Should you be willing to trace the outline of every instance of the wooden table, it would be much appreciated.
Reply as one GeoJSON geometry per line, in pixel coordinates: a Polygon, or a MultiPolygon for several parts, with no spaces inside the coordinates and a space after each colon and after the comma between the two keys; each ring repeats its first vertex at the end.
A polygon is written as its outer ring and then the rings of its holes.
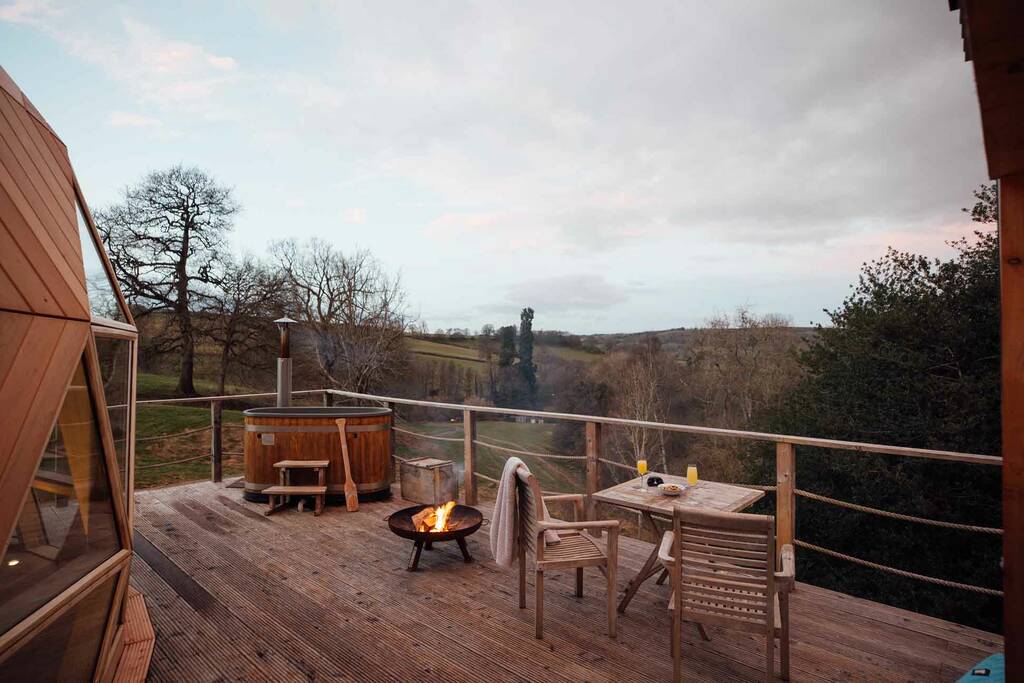
{"type": "MultiPolygon", "coordinates": [[[[676,505],[730,512],[741,511],[763,497],[764,493],[759,490],[710,481],[699,481],[695,487],[686,487],[681,496],[663,496],[656,487],[649,487],[647,492],[638,491],[639,477],[595,493],[593,497],[597,501],[640,512],[642,519],[655,534],[655,538],[660,540],[661,532],[654,518],[671,519],[676,505]]],[[[643,567],[629,582],[618,607],[620,613],[624,612],[629,603],[644,582],[659,572],[658,559],[659,542],[656,540],[654,547],[643,567]]],[[[687,486],[685,477],[658,474],[665,482],[687,486]]],[[[661,583],[664,579],[663,575],[657,582],[661,583]]]]}

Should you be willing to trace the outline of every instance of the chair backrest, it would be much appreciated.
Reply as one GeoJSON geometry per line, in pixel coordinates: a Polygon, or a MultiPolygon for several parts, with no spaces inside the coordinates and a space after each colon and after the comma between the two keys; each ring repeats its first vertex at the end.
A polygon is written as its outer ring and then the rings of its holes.
{"type": "Polygon", "coordinates": [[[709,623],[755,631],[770,630],[774,624],[774,563],[775,551],[774,518],[770,516],[710,511],[675,506],[673,518],[673,528],[676,541],[673,552],[680,577],[680,588],[675,598],[675,606],[682,609],[683,614],[709,623]]]}
{"type": "Polygon", "coordinates": [[[517,500],[518,538],[520,547],[529,553],[535,553],[538,533],[538,522],[541,517],[542,494],[538,482],[525,466],[517,471],[516,485],[517,500]]]}

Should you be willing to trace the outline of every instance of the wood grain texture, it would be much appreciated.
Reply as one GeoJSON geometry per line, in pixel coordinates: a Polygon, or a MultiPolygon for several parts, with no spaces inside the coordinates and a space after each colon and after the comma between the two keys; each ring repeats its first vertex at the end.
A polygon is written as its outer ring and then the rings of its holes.
{"type": "Polygon", "coordinates": [[[143,595],[133,588],[129,588],[124,610],[124,647],[113,678],[114,683],[141,683],[145,681],[155,643],[155,635],[143,595]]]}
{"type": "Polygon", "coordinates": [[[339,390],[329,389],[335,395],[376,403],[419,406],[449,410],[470,410],[476,413],[498,414],[506,417],[512,415],[541,418],[547,421],[592,422],[606,426],[625,426],[709,436],[776,443],[785,442],[797,445],[938,460],[1001,466],[1001,458],[997,456],[888,445],[884,444],[846,441],[822,438],[737,430],[672,423],[643,421],[621,418],[486,406],[474,406],[416,399],[409,399],[339,390]]]}
{"type": "Polygon", "coordinates": [[[1008,643],[1015,646],[1006,648],[1008,680],[1024,678],[1024,173],[1000,180],[1000,197],[1001,331],[1003,487],[1003,517],[1004,631],[1008,643]]]}
{"type": "Polygon", "coordinates": [[[1019,66],[1024,57],[1024,5],[1017,0],[960,0],[961,20],[964,25],[965,48],[973,64],[986,155],[990,178],[998,178],[1024,172],[1024,92],[1020,84],[1019,66]]]}
{"type": "Polygon", "coordinates": [[[796,468],[795,461],[795,446],[787,443],[778,443],[776,448],[776,522],[778,547],[780,551],[783,546],[792,544],[795,538],[796,520],[795,475],[796,468]]]}
{"type": "MultiPolygon", "coordinates": [[[[357,514],[329,506],[321,516],[286,514],[265,518],[261,504],[243,502],[241,492],[204,482],[137,493],[137,530],[213,597],[200,608],[193,607],[137,557],[131,582],[145,593],[157,639],[149,676],[152,683],[226,681],[430,681],[659,682],[671,680],[669,586],[653,586],[636,596],[634,608],[619,617],[618,640],[607,639],[603,578],[594,569],[585,569],[586,581],[602,584],[582,599],[576,597],[574,571],[545,571],[545,638],[535,641],[532,610],[517,610],[516,569],[502,570],[490,560],[487,525],[467,540],[476,562],[465,565],[456,546],[442,543],[423,553],[420,573],[404,571],[409,542],[387,533],[383,517],[406,504],[400,500],[364,503],[357,514]]],[[[793,681],[953,681],[976,661],[1003,647],[998,636],[804,584],[791,596],[793,681]]],[[[757,682],[764,679],[764,640],[753,635],[709,626],[710,642],[702,642],[694,629],[682,629],[684,680],[757,682]]],[[[641,567],[653,546],[630,537],[618,538],[618,567],[630,575],[641,567]]],[[[532,571],[525,588],[533,592],[532,571]]]]}
{"type": "Polygon", "coordinates": [[[478,499],[476,480],[476,454],[477,426],[475,413],[466,409],[463,414],[464,450],[464,500],[466,505],[477,505],[478,499]]]}
{"type": "Polygon", "coordinates": [[[27,303],[26,311],[53,315],[50,304],[56,304],[63,316],[88,320],[88,305],[80,242],[75,214],[75,196],[72,182],[62,170],[67,163],[66,150],[52,140],[52,134],[38,123],[34,117],[13,98],[5,92],[0,94],[0,186],[3,196],[0,206],[0,218],[9,241],[17,246],[15,254],[26,260],[37,276],[22,283],[4,268],[8,276],[19,288],[19,294],[27,303]]]}
{"type": "MultiPolygon", "coordinates": [[[[285,460],[328,460],[327,484],[329,493],[334,496],[344,493],[345,471],[342,455],[341,442],[334,417],[289,417],[245,416],[246,426],[257,426],[263,431],[246,431],[244,435],[245,465],[245,482],[251,491],[258,492],[261,488],[279,483],[274,463],[285,460]],[[288,431],[274,431],[275,428],[300,428],[304,426],[330,429],[314,432],[288,431]],[[273,435],[274,444],[264,446],[259,435],[264,433],[273,435]]],[[[346,418],[349,426],[348,442],[353,478],[359,493],[374,493],[390,489],[390,466],[391,430],[352,432],[350,428],[371,425],[390,425],[390,415],[372,415],[346,418]]]]}
{"type": "MultiPolygon", "coordinates": [[[[593,496],[597,501],[644,512],[666,518],[672,518],[675,505],[731,512],[743,510],[764,496],[763,491],[710,481],[699,481],[695,487],[687,487],[681,495],[676,497],[665,496],[658,493],[656,488],[649,492],[644,493],[637,490],[638,479],[633,479],[600,491],[593,496]]],[[[658,474],[666,483],[674,483],[682,486],[686,486],[686,478],[674,475],[658,474]]]]}

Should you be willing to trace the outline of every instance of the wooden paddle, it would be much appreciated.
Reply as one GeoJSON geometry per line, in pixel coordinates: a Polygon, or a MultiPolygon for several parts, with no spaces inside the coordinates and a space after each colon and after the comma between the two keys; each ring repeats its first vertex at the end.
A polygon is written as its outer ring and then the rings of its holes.
{"type": "Polygon", "coordinates": [[[358,511],[359,507],[357,489],[351,472],[350,459],[347,441],[347,434],[346,429],[347,421],[344,417],[336,420],[340,434],[342,449],[343,462],[345,477],[344,491],[345,493],[347,510],[351,512],[358,511]]]}

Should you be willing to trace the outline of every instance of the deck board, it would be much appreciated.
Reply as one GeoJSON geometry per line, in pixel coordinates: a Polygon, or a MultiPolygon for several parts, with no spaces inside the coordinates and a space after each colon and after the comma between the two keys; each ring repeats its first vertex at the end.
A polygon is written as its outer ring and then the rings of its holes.
{"type": "MultiPolygon", "coordinates": [[[[136,529],[163,558],[154,569],[137,555],[131,582],[146,595],[157,639],[150,671],[151,681],[296,680],[381,681],[663,681],[670,680],[668,588],[647,583],[620,620],[618,641],[606,638],[604,580],[596,570],[587,570],[584,598],[575,598],[572,572],[547,573],[544,641],[533,639],[532,608],[518,610],[515,571],[500,569],[490,559],[486,526],[468,540],[476,562],[464,565],[455,544],[440,544],[422,556],[419,573],[404,571],[411,543],[388,533],[384,517],[405,504],[400,500],[361,504],[358,513],[329,505],[321,517],[288,509],[268,519],[261,505],[245,502],[239,490],[204,482],[136,493],[136,529]],[[160,576],[169,561],[213,598],[195,606],[160,576]]],[[[792,665],[794,681],[869,680],[873,681],[954,680],[957,674],[1003,645],[999,636],[800,583],[793,597],[792,665]]],[[[763,681],[763,641],[756,636],[709,627],[712,642],[702,643],[693,629],[684,630],[685,671],[689,680],[763,681]]],[[[620,539],[620,590],[643,562],[652,546],[629,537],[620,539]]]]}

